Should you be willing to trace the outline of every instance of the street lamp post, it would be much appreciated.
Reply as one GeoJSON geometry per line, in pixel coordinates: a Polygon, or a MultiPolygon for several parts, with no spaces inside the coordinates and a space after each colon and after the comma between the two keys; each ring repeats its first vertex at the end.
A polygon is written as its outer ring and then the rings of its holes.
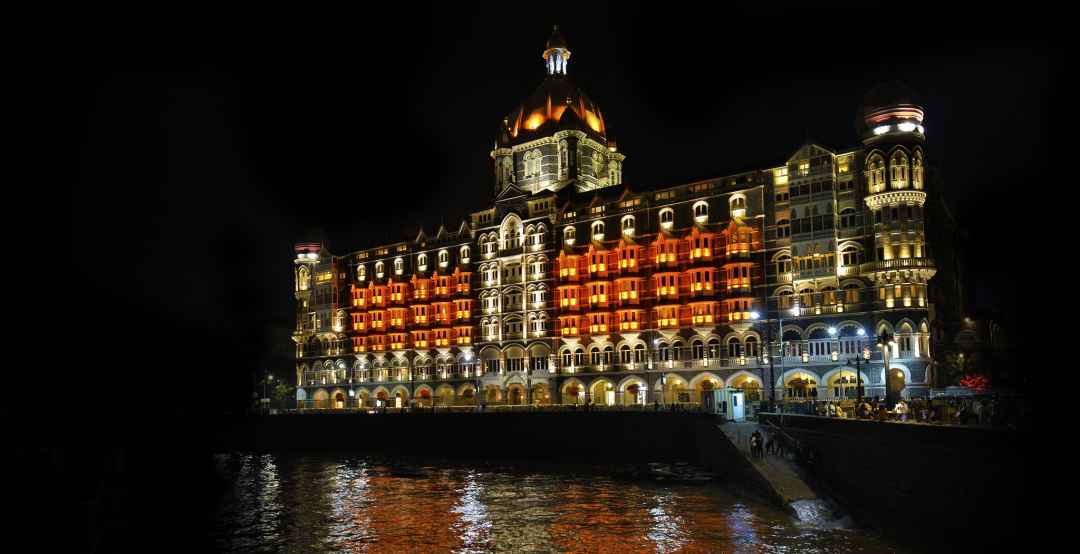
{"type": "Polygon", "coordinates": [[[654,361],[653,374],[654,378],[653,383],[649,385],[651,394],[655,403],[662,403],[663,397],[663,387],[662,383],[663,379],[663,371],[660,372],[661,386],[661,392],[660,401],[658,402],[656,396],[655,387],[656,383],[655,378],[656,375],[655,370],[660,369],[661,361],[659,358],[659,348],[660,338],[654,338],[653,343],[653,357],[654,361]]]}
{"type": "Polygon", "coordinates": [[[883,394],[886,404],[889,404],[888,393],[888,383],[890,367],[889,362],[891,349],[895,344],[893,337],[888,331],[883,331],[878,335],[877,342],[877,347],[881,348],[883,359],[883,394]]]}
{"type": "Polygon", "coordinates": [[[861,405],[863,401],[863,392],[861,382],[861,362],[865,359],[869,368],[870,352],[869,348],[862,349],[861,337],[865,337],[865,329],[859,328],[856,334],[861,338],[857,345],[861,351],[854,357],[847,360],[849,364],[854,362],[856,366],[856,376],[858,405],[861,405]]]}

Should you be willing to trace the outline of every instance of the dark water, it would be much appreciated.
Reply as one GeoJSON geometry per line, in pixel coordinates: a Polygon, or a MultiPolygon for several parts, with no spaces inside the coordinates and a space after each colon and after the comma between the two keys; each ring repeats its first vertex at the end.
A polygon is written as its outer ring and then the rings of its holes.
{"type": "Polygon", "coordinates": [[[578,468],[503,466],[484,463],[396,461],[339,454],[303,455],[235,454],[217,456],[218,470],[231,484],[215,513],[213,534],[219,550],[229,552],[616,552],[622,554],[637,552],[900,552],[894,546],[869,533],[828,524],[803,524],[784,512],[716,482],[698,485],[664,483],[578,468]]]}

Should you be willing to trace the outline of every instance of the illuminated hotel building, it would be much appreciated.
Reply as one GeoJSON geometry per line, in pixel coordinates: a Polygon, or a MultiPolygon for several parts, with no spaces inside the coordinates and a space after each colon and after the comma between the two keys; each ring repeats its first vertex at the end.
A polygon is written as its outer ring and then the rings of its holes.
{"type": "Polygon", "coordinates": [[[880,86],[870,93],[860,115],[860,146],[837,151],[810,143],[775,165],[667,188],[639,189],[623,184],[624,154],[618,149],[599,106],[567,78],[570,49],[557,30],[548,41],[542,57],[547,75],[534,93],[499,122],[493,152],[493,202],[453,229],[442,228],[401,242],[332,256],[323,244],[305,243],[296,246],[297,368],[299,406],[329,408],[384,405],[567,404],[641,404],[700,401],[700,391],[726,386],[747,389],[753,399],[773,390],[777,398],[852,398],[860,379],[868,396],[925,396],[929,386],[931,306],[927,286],[936,269],[923,230],[927,188],[922,108],[900,85],[880,86]]]}

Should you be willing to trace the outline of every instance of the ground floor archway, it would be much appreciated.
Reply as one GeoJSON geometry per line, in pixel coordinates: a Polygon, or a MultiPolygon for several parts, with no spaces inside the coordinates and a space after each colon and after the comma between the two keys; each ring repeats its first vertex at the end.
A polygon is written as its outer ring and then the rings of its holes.
{"type": "Polygon", "coordinates": [[[552,400],[550,396],[550,390],[547,384],[536,384],[532,386],[531,393],[531,405],[546,405],[551,404],[552,400]]]}
{"type": "Polygon", "coordinates": [[[526,390],[524,386],[517,383],[507,385],[507,389],[506,391],[508,403],[511,405],[524,405],[526,402],[526,390]]]}
{"type": "Polygon", "coordinates": [[[436,405],[445,406],[451,406],[454,404],[455,396],[453,388],[448,385],[442,385],[436,390],[435,399],[436,405]]]}
{"type": "Polygon", "coordinates": [[[818,384],[817,376],[806,372],[799,371],[797,372],[792,372],[787,378],[784,384],[784,399],[803,400],[815,400],[818,396],[817,388],[818,384]]]}
{"type": "Polygon", "coordinates": [[[562,387],[562,402],[566,404],[580,404],[584,402],[584,387],[578,380],[573,380],[565,383],[562,387]]]}
{"type": "Polygon", "coordinates": [[[486,403],[490,404],[494,404],[500,402],[503,396],[501,391],[498,385],[485,385],[485,394],[484,398],[486,403]]]}
{"type": "Polygon", "coordinates": [[[608,379],[596,379],[590,387],[590,395],[592,404],[603,406],[612,406],[616,404],[616,393],[614,385],[608,379]]]}
{"type": "Polygon", "coordinates": [[[903,370],[897,367],[892,367],[886,373],[886,403],[891,408],[903,395],[904,389],[906,388],[905,377],[903,370]]]}
{"type": "Polygon", "coordinates": [[[430,408],[432,405],[432,393],[430,389],[425,386],[418,391],[416,396],[417,406],[424,408],[430,408]]]}
{"type": "Polygon", "coordinates": [[[313,407],[317,409],[327,409],[330,405],[330,400],[329,393],[323,389],[315,390],[312,401],[313,407]]]}
{"type": "Polygon", "coordinates": [[[691,392],[685,379],[677,375],[669,374],[663,378],[663,401],[666,403],[682,403],[691,402],[691,392]]]}
{"type": "Polygon", "coordinates": [[[761,380],[757,377],[748,373],[740,373],[733,377],[728,384],[729,387],[739,389],[744,392],[744,398],[746,402],[755,402],[763,400],[762,385],[761,380]]]}

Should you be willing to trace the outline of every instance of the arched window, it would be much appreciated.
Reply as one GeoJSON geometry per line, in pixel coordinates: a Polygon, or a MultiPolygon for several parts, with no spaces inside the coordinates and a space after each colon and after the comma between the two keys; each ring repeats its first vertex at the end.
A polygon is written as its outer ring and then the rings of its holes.
{"type": "Polygon", "coordinates": [[[634,216],[628,215],[622,218],[621,222],[622,234],[631,236],[634,234],[635,220],[634,216]]]}
{"type": "Polygon", "coordinates": [[[596,221],[591,226],[593,238],[596,240],[603,240],[604,236],[604,223],[601,221],[596,221]]]}
{"type": "Polygon", "coordinates": [[[760,355],[759,347],[759,343],[756,337],[752,336],[748,336],[745,341],[745,354],[747,357],[754,358],[760,355]]]}
{"type": "Polygon", "coordinates": [[[418,257],[418,267],[421,271],[426,270],[427,266],[427,254],[420,254],[418,257]]]}
{"type": "Polygon", "coordinates": [[[526,153],[524,157],[524,162],[525,166],[524,175],[527,178],[531,178],[539,175],[540,173],[542,156],[539,150],[535,149],[526,153]]]}
{"type": "Polygon", "coordinates": [[[843,208],[839,213],[840,227],[843,229],[855,227],[858,225],[857,213],[854,208],[843,208]]]}
{"type": "Polygon", "coordinates": [[[439,263],[440,267],[447,267],[449,260],[449,253],[445,250],[441,250],[438,255],[439,263]]]}
{"type": "Polygon", "coordinates": [[[924,175],[922,153],[917,150],[912,161],[912,188],[921,190],[923,188],[924,178],[923,180],[924,175]]]}
{"type": "Polygon", "coordinates": [[[716,359],[721,357],[720,342],[717,338],[713,338],[708,341],[707,348],[708,357],[712,359],[716,359]]]}
{"type": "Polygon", "coordinates": [[[792,269],[792,261],[791,256],[785,253],[777,257],[774,262],[775,264],[777,273],[780,274],[790,273],[792,269]]]}
{"type": "Polygon", "coordinates": [[[602,360],[601,350],[597,347],[593,347],[590,352],[590,356],[591,364],[595,366],[600,364],[602,360]]]}
{"type": "Polygon", "coordinates": [[[792,308],[794,305],[794,298],[793,291],[789,290],[783,290],[778,293],[778,304],[780,309],[785,310],[792,308]]]}
{"type": "Polygon", "coordinates": [[[658,356],[661,361],[667,361],[671,359],[671,350],[666,343],[660,343],[658,346],[658,356]]]}
{"type": "Polygon", "coordinates": [[[378,278],[382,278],[385,274],[385,270],[384,263],[380,261],[376,263],[376,274],[378,278]]]}
{"type": "Polygon", "coordinates": [[[854,283],[850,283],[843,286],[844,294],[844,299],[845,303],[857,303],[861,300],[859,298],[860,294],[859,292],[860,286],[854,283]]]}
{"type": "Polygon", "coordinates": [[[563,231],[564,241],[568,244],[572,245],[575,240],[576,234],[576,229],[572,226],[566,226],[563,231]]]}
{"type": "Polygon", "coordinates": [[[783,219],[778,221],[777,222],[777,232],[776,234],[777,238],[783,238],[790,237],[791,233],[791,227],[789,219],[783,219]]]}
{"type": "Polygon", "coordinates": [[[302,267],[298,270],[297,279],[297,289],[301,291],[309,290],[310,286],[310,277],[308,269],[306,267],[302,267]]]}
{"type": "Polygon", "coordinates": [[[620,347],[620,363],[624,364],[628,364],[632,362],[631,354],[631,350],[628,345],[624,345],[620,347]]]}
{"type": "Polygon", "coordinates": [[[400,275],[403,273],[404,267],[404,263],[402,258],[396,258],[394,261],[394,270],[395,274],[400,275]]]}
{"type": "Polygon", "coordinates": [[[613,357],[614,351],[613,347],[609,345],[605,347],[603,352],[604,358],[604,364],[609,365],[613,363],[613,357]]]}
{"type": "Polygon", "coordinates": [[[568,144],[566,140],[561,140],[559,143],[559,178],[565,178],[568,176],[568,144]]]}
{"type": "Polygon", "coordinates": [[[729,201],[729,207],[732,217],[744,217],[746,212],[746,199],[741,195],[733,195],[729,201]]]}
{"type": "Polygon", "coordinates": [[[620,164],[614,160],[609,163],[609,185],[616,185],[621,184],[621,171],[620,164]]]}
{"type": "Polygon", "coordinates": [[[681,342],[676,341],[672,345],[672,360],[679,361],[683,356],[683,352],[684,348],[681,342]]]}
{"type": "Polygon", "coordinates": [[[660,223],[663,228],[668,229],[673,226],[674,218],[674,210],[670,208],[665,208],[659,211],[659,219],[660,223]]]}
{"type": "Polygon", "coordinates": [[[513,163],[510,156],[502,158],[501,162],[500,181],[503,185],[508,184],[512,181],[513,163]]]}
{"type": "Polygon", "coordinates": [[[646,360],[646,350],[644,345],[639,344],[634,347],[634,363],[644,363],[646,360]]]}
{"type": "Polygon", "coordinates": [[[906,188],[908,183],[908,159],[905,153],[900,150],[894,153],[890,162],[892,188],[897,189],[906,188]]]}
{"type": "Polygon", "coordinates": [[[584,357],[585,353],[582,348],[577,348],[574,353],[574,361],[575,365],[579,366],[584,365],[584,357]]]}
{"type": "Polygon", "coordinates": [[[468,246],[462,246],[460,252],[460,258],[462,263],[468,263],[470,256],[470,250],[468,246]]]}
{"type": "Polygon", "coordinates": [[[696,360],[703,359],[705,351],[704,344],[699,340],[697,340],[692,343],[692,357],[696,360]]]}
{"type": "Polygon", "coordinates": [[[740,351],[740,344],[738,338],[733,337],[728,340],[728,353],[727,351],[728,358],[738,358],[740,351]]]}
{"type": "Polygon", "coordinates": [[[880,155],[875,152],[870,158],[867,164],[867,168],[865,174],[869,190],[868,192],[872,194],[885,191],[885,176],[884,161],[880,155]]]}
{"type": "Polygon", "coordinates": [[[850,267],[857,266],[862,263],[861,254],[858,248],[853,245],[846,245],[841,252],[842,265],[850,267]]]}
{"type": "Polygon", "coordinates": [[[708,203],[704,201],[699,201],[693,205],[693,214],[696,222],[701,223],[707,222],[708,218],[708,203]]]}

